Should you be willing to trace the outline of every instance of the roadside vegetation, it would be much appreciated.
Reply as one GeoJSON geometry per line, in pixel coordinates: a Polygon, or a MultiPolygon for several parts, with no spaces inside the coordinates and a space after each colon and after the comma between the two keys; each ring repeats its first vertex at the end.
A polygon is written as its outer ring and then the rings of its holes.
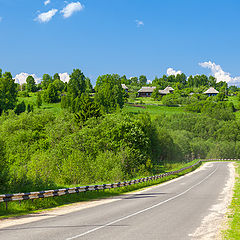
{"type": "MultiPolygon", "coordinates": [[[[168,76],[156,77],[151,84],[147,84],[147,78],[143,76],[128,79],[124,76],[113,74],[102,75],[97,78],[95,88],[90,81],[79,69],[74,69],[68,83],[63,83],[57,73],[52,76],[44,73],[41,83],[36,83],[33,77],[29,76],[24,84],[16,84],[10,72],[3,73],[0,69],[0,194],[35,191],[72,186],[77,186],[120,181],[157,174],[167,171],[198,158],[240,158],[240,145],[239,96],[240,89],[234,86],[229,86],[224,82],[217,82],[212,76],[198,75],[187,78],[184,74],[168,76]],[[157,90],[148,98],[138,98],[137,91],[143,86],[155,86],[157,90]],[[158,89],[162,89],[170,85],[176,91],[160,97],[158,89]],[[204,93],[210,86],[215,88],[220,92],[215,96],[209,97],[204,93]],[[125,84],[128,88],[128,93],[123,89],[121,84],[125,84]]],[[[45,201],[39,200],[46,207],[49,200],[45,201]]],[[[19,207],[24,209],[24,203],[19,207]]]]}
{"type": "Polygon", "coordinates": [[[234,240],[236,239],[240,239],[240,163],[235,163],[237,164],[236,173],[237,175],[234,189],[234,193],[230,207],[230,213],[228,216],[229,222],[228,220],[229,228],[228,230],[224,232],[224,239],[234,240]]]}
{"type": "MultiPolygon", "coordinates": [[[[17,202],[8,202],[8,210],[6,210],[5,202],[0,204],[0,219],[12,217],[32,213],[40,212],[46,209],[62,206],[73,203],[107,198],[129,193],[129,192],[138,191],[143,189],[147,187],[156,185],[184,175],[196,169],[197,166],[186,170],[178,174],[162,178],[155,181],[151,181],[137,184],[125,187],[118,188],[106,190],[84,192],[76,194],[72,194],[56,197],[45,198],[25,201],[17,202]]],[[[168,164],[164,172],[173,171],[192,165],[198,161],[196,160],[188,163],[177,163],[172,165],[168,164]]],[[[96,184],[102,184],[101,182],[96,184]]],[[[70,185],[65,187],[71,187],[70,185]]]]}

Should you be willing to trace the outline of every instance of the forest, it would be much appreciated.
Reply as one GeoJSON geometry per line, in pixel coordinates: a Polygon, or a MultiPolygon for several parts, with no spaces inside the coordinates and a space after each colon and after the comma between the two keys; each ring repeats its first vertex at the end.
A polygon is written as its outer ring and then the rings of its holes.
{"type": "Polygon", "coordinates": [[[62,82],[57,72],[53,77],[48,74],[43,75],[41,83],[37,84],[32,76],[27,77],[25,85],[16,84],[10,72],[0,73],[0,193],[6,193],[35,191],[67,186],[112,182],[161,173],[163,166],[169,164],[187,162],[197,158],[240,158],[240,121],[238,117],[239,107],[239,88],[235,86],[229,86],[224,82],[217,82],[215,78],[211,76],[199,75],[187,77],[183,74],[155,78],[152,82],[148,84],[146,76],[135,77],[130,79],[116,74],[109,74],[98,77],[94,87],[89,79],[78,69],[74,69],[68,83],[62,82]],[[176,90],[172,93],[162,97],[156,93],[150,98],[141,99],[137,97],[137,91],[143,86],[156,86],[158,90],[170,85],[176,90]],[[217,96],[209,97],[202,93],[211,86],[215,88],[220,92],[217,96]],[[129,90],[127,93],[120,84],[126,84],[129,90]]]}

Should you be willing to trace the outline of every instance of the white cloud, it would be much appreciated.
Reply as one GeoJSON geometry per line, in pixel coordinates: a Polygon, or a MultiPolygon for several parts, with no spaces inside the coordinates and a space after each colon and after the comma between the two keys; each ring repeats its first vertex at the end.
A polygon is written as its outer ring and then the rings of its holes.
{"type": "Polygon", "coordinates": [[[224,81],[228,83],[230,85],[240,85],[240,76],[236,77],[231,77],[231,74],[227,72],[223,71],[223,70],[220,65],[218,65],[213,62],[209,61],[210,62],[205,62],[199,63],[200,66],[204,68],[208,68],[210,69],[212,74],[217,80],[217,82],[224,81]]]}
{"type": "Polygon", "coordinates": [[[68,82],[70,78],[69,74],[65,72],[66,73],[59,73],[59,74],[61,81],[66,82],[68,82]]]}
{"type": "Polygon", "coordinates": [[[173,75],[177,76],[175,75],[179,74],[182,74],[182,71],[179,70],[177,71],[172,68],[168,68],[167,70],[167,74],[168,76],[173,75]]]}
{"type": "Polygon", "coordinates": [[[32,76],[35,80],[36,84],[37,83],[41,82],[41,78],[39,78],[34,74],[30,74],[22,72],[22,73],[16,75],[14,79],[15,79],[16,83],[22,84],[27,82],[26,81],[26,80],[28,76],[32,76]]]}
{"type": "Polygon", "coordinates": [[[57,9],[53,9],[47,12],[41,13],[40,13],[36,19],[35,17],[35,21],[37,21],[41,23],[45,23],[50,21],[52,18],[58,11],[57,9]]]}
{"type": "Polygon", "coordinates": [[[73,13],[76,12],[83,10],[84,6],[79,2],[71,2],[73,3],[69,3],[65,8],[62,9],[64,10],[61,10],[61,13],[63,13],[63,17],[66,18],[70,18],[68,17],[72,16],[73,13]]]}
{"type": "Polygon", "coordinates": [[[45,1],[44,2],[45,7],[46,5],[50,4],[51,0],[47,0],[45,1]]]}
{"type": "Polygon", "coordinates": [[[135,21],[137,25],[137,27],[139,27],[144,26],[144,22],[139,20],[135,20],[135,21]]]}

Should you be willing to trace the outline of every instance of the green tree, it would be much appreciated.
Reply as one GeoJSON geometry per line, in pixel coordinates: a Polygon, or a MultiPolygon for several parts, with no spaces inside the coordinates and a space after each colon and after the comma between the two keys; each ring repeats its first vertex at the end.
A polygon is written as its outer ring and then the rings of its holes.
{"type": "Polygon", "coordinates": [[[89,78],[86,78],[85,83],[86,81],[86,92],[88,93],[92,93],[93,91],[93,87],[89,78]]]}
{"type": "Polygon", "coordinates": [[[158,100],[162,97],[161,96],[159,92],[160,88],[159,90],[159,87],[156,87],[153,92],[151,96],[154,100],[158,100]]]}
{"type": "Polygon", "coordinates": [[[89,119],[93,117],[97,118],[101,116],[100,109],[99,105],[96,102],[96,101],[91,100],[89,96],[86,94],[82,94],[82,95],[80,98],[80,102],[79,109],[78,113],[75,114],[75,118],[78,123],[83,124],[89,119]]]}
{"type": "Polygon", "coordinates": [[[131,77],[130,80],[132,85],[138,85],[139,81],[138,82],[138,77],[131,77]]]}
{"type": "Polygon", "coordinates": [[[142,85],[146,85],[147,83],[147,77],[143,75],[142,74],[139,78],[139,84],[142,85]]]}
{"type": "Polygon", "coordinates": [[[42,88],[43,90],[44,88],[44,90],[48,88],[49,84],[53,82],[53,80],[49,74],[44,74],[42,80],[41,84],[42,88]]]}
{"type": "Polygon", "coordinates": [[[65,87],[65,86],[64,82],[59,79],[55,79],[53,82],[53,84],[56,90],[61,93],[62,91],[63,93],[63,91],[65,87]]]}
{"type": "Polygon", "coordinates": [[[58,73],[55,73],[53,77],[53,80],[60,80],[60,77],[58,73]]]}
{"type": "Polygon", "coordinates": [[[121,85],[121,80],[119,76],[115,74],[111,75],[107,75],[99,76],[97,80],[95,90],[96,90],[95,99],[103,108],[105,112],[110,112],[115,110],[118,106],[122,108],[124,104],[124,92],[121,85]]]}
{"type": "Polygon", "coordinates": [[[37,97],[36,104],[38,108],[40,108],[42,104],[42,100],[41,93],[39,92],[37,93],[37,97]]]}
{"type": "Polygon", "coordinates": [[[55,103],[59,101],[57,100],[59,100],[57,91],[54,86],[53,83],[50,83],[47,89],[47,90],[44,91],[44,101],[47,103],[55,103]]]}
{"type": "Polygon", "coordinates": [[[27,86],[27,91],[30,92],[36,92],[37,89],[36,85],[35,80],[32,76],[28,76],[26,80],[27,86]]]}
{"type": "Polygon", "coordinates": [[[86,86],[85,77],[83,73],[78,69],[74,69],[72,74],[70,76],[70,80],[69,80],[67,89],[68,93],[69,94],[73,96],[73,98],[76,98],[78,96],[82,96],[80,95],[86,91],[86,86]]]}
{"type": "Polygon", "coordinates": [[[17,102],[17,86],[14,82],[14,81],[10,72],[7,72],[3,74],[2,78],[0,78],[0,113],[1,115],[2,111],[5,111],[9,109],[14,109],[15,106],[17,102]]]}
{"type": "Polygon", "coordinates": [[[25,102],[23,100],[22,102],[16,105],[15,110],[14,108],[15,113],[19,115],[20,113],[25,112],[26,108],[25,102]]]}

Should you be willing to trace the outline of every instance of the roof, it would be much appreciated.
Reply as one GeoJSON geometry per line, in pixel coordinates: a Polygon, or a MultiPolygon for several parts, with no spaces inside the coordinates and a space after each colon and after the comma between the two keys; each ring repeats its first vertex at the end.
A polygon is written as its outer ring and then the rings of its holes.
{"type": "Polygon", "coordinates": [[[211,87],[206,91],[205,90],[204,94],[218,94],[219,92],[215,89],[212,87],[211,87]]]}
{"type": "Polygon", "coordinates": [[[174,91],[174,89],[172,87],[168,86],[163,90],[170,92],[170,91],[174,91]]]}
{"type": "Polygon", "coordinates": [[[139,92],[146,93],[151,93],[155,90],[153,89],[156,89],[156,87],[143,87],[137,92],[141,93],[139,92]]]}
{"type": "Polygon", "coordinates": [[[128,88],[125,84],[121,84],[122,88],[128,90],[128,88]]]}

